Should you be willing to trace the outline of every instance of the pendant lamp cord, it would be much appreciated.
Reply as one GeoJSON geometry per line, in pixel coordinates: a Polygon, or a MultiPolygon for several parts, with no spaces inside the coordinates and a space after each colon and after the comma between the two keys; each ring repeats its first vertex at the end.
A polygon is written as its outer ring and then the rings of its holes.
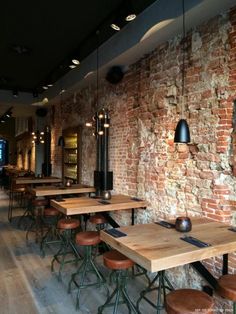
{"type": "Polygon", "coordinates": [[[182,46],[182,81],[182,97],[181,114],[181,118],[183,118],[183,112],[185,104],[185,40],[186,36],[185,23],[185,0],[182,0],[182,15],[183,13],[182,22],[183,31],[182,46]]]}
{"type": "Polygon", "coordinates": [[[99,94],[99,33],[100,33],[98,29],[96,32],[97,38],[97,42],[96,59],[97,74],[96,81],[96,111],[98,111],[99,94]]]}

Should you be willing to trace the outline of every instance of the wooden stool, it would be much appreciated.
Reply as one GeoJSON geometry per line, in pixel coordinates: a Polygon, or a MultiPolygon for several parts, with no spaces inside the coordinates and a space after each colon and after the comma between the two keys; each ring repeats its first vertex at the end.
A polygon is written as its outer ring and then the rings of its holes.
{"type": "Polygon", "coordinates": [[[229,275],[224,275],[218,280],[217,293],[222,297],[229,300],[233,301],[233,314],[236,314],[236,275],[227,274],[229,275]]]}
{"type": "Polygon", "coordinates": [[[118,310],[118,305],[122,304],[126,304],[128,308],[130,313],[132,312],[138,314],[138,311],[133,303],[129,297],[126,287],[128,275],[128,269],[134,266],[134,262],[119,252],[115,250],[110,250],[112,251],[107,252],[103,255],[104,259],[104,265],[110,269],[114,271],[116,286],[115,290],[111,294],[103,305],[98,308],[98,314],[101,314],[106,307],[113,307],[113,314],[116,314],[118,310]],[[113,297],[115,300],[115,302],[112,302],[113,297]],[[122,298],[122,301],[119,300],[122,298]]]}
{"type": "Polygon", "coordinates": [[[45,256],[44,246],[47,245],[58,243],[61,241],[59,233],[56,227],[57,227],[58,218],[60,214],[60,212],[56,209],[52,207],[50,207],[44,209],[43,218],[43,226],[48,228],[47,229],[47,230],[41,241],[40,249],[43,257],[45,256]]]}
{"type": "Polygon", "coordinates": [[[42,234],[42,223],[41,219],[42,213],[42,207],[46,207],[48,205],[48,201],[45,199],[39,199],[35,198],[33,199],[29,199],[29,203],[27,208],[28,214],[32,222],[27,229],[26,235],[26,239],[28,242],[28,238],[29,232],[34,230],[35,232],[35,241],[38,242],[40,236],[41,238],[42,234]]]}
{"type": "Polygon", "coordinates": [[[71,277],[68,288],[68,293],[72,292],[71,291],[71,286],[73,282],[77,288],[76,305],[76,309],[79,309],[80,304],[79,303],[80,294],[82,289],[93,286],[99,286],[105,283],[105,280],[102,275],[99,271],[92,258],[92,246],[97,245],[101,242],[99,232],[95,231],[84,231],[86,232],[81,232],[76,235],[76,243],[79,245],[84,247],[84,255],[82,263],[78,269],[71,277]],[[96,275],[96,280],[91,282],[91,281],[86,280],[86,276],[88,273],[92,273],[96,275]]]}
{"type": "Polygon", "coordinates": [[[61,244],[60,248],[56,254],[55,254],[51,263],[51,270],[53,273],[54,269],[54,262],[57,261],[57,262],[60,266],[59,267],[58,276],[58,280],[61,281],[61,274],[63,270],[65,264],[74,262],[78,262],[81,258],[74,244],[73,239],[73,232],[80,227],[80,221],[76,219],[60,219],[57,224],[57,228],[61,230],[62,232],[60,236],[61,238],[61,244]],[[74,254],[75,258],[66,260],[66,256],[71,253],[74,254]]]}
{"type": "Polygon", "coordinates": [[[99,231],[103,229],[104,229],[105,225],[107,222],[106,218],[101,214],[95,214],[91,216],[90,217],[89,219],[90,223],[91,223],[96,225],[96,229],[99,231]]]}
{"type": "MultiPolygon", "coordinates": [[[[89,218],[90,223],[95,224],[96,226],[96,230],[99,231],[100,231],[106,228],[107,221],[105,217],[102,214],[98,213],[93,215],[89,218]]],[[[97,248],[97,252],[96,250],[95,255],[96,255],[98,251],[100,253],[98,254],[102,254],[110,250],[110,249],[106,243],[102,241],[98,244],[97,248]]]]}
{"type": "Polygon", "coordinates": [[[204,314],[213,314],[213,299],[207,294],[205,292],[193,289],[181,289],[170,292],[166,297],[166,310],[168,314],[191,314],[195,313],[204,314]]]}

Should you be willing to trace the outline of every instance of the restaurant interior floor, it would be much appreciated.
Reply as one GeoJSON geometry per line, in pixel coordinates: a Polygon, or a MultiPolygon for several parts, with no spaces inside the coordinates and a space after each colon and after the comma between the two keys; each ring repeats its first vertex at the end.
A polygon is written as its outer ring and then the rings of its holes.
{"type": "MultiPolygon", "coordinates": [[[[93,314],[97,313],[97,307],[105,302],[106,296],[105,288],[94,289],[96,288],[85,289],[81,294],[81,308],[77,312],[75,309],[75,299],[76,293],[68,294],[67,289],[71,273],[76,270],[76,266],[67,264],[66,270],[63,274],[62,282],[58,282],[56,275],[51,273],[50,265],[54,251],[47,250],[46,258],[41,257],[39,245],[35,243],[33,234],[30,234],[30,240],[28,246],[26,243],[24,230],[17,227],[17,221],[23,210],[14,210],[14,218],[11,224],[7,221],[8,196],[2,189],[0,192],[0,293],[0,314],[20,314],[49,313],[64,314],[68,313],[89,314],[93,314]]],[[[142,275],[131,280],[128,286],[128,290],[131,298],[135,301],[138,299],[140,291],[147,285],[147,281],[142,275]]],[[[145,301],[140,303],[140,309],[141,313],[150,314],[157,312],[145,301]]],[[[101,271],[106,275],[109,273],[103,265],[102,256],[98,256],[97,262],[101,271]]],[[[128,313],[128,309],[121,305],[119,311],[120,314],[128,313]]],[[[103,312],[108,314],[112,313],[112,309],[107,309],[103,312]]],[[[156,294],[153,292],[152,298],[155,303],[156,294]]],[[[112,291],[113,287],[109,289],[112,291]]]]}

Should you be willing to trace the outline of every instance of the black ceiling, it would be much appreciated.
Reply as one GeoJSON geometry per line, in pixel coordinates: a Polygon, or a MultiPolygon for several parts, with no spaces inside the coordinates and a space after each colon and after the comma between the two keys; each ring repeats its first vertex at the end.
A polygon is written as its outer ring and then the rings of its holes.
{"type": "MultiPolygon", "coordinates": [[[[111,22],[118,16],[125,6],[130,0],[118,0],[54,1],[42,0],[40,1],[5,1],[1,2],[0,19],[1,38],[0,51],[0,89],[6,89],[30,92],[36,91],[41,92],[42,86],[53,83],[70,70],[71,59],[75,57],[81,61],[96,48],[99,39],[100,44],[116,33],[110,26],[111,22]],[[99,37],[95,34],[99,28],[99,37]]],[[[141,13],[145,8],[152,4],[155,0],[133,0],[132,3],[137,14],[141,13]]]]}

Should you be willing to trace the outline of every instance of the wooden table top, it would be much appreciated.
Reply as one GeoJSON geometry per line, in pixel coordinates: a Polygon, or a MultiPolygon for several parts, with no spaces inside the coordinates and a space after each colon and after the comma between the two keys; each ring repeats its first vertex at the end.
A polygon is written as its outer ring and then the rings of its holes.
{"type": "Polygon", "coordinates": [[[69,187],[60,187],[51,185],[49,186],[38,186],[34,188],[30,188],[29,190],[34,196],[39,197],[41,196],[58,195],[74,194],[85,193],[96,192],[95,188],[87,185],[79,184],[75,184],[69,187]]]}
{"type": "Polygon", "coordinates": [[[146,201],[142,200],[141,201],[133,200],[130,196],[120,195],[113,195],[109,202],[110,203],[105,205],[100,203],[101,199],[91,198],[87,197],[71,198],[64,199],[63,201],[51,200],[51,206],[54,207],[64,214],[69,215],[82,214],[98,212],[111,211],[129,209],[146,207],[147,205],[146,201]]]}
{"type": "Polygon", "coordinates": [[[39,184],[54,183],[58,183],[62,182],[62,179],[57,177],[49,176],[51,177],[20,177],[16,178],[16,184],[39,184]]]}
{"type": "Polygon", "coordinates": [[[209,247],[199,248],[180,239],[184,234],[179,232],[174,229],[168,229],[154,223],[150,224],[137,225],[122,227],[118,229],[127,234],[127,236],[115,238],[103,231],[101,231],[101,239],[111,246],[119,251],[146,269],[152,272],[163,270],[182,265],[188,264],[192,262],[199,261],[216,256],[236,251],[236,233],[228,230],[229,226],[228,225],[203,218],[192,218],[193,227],[191,232],[186,233],[186,235],[190,235],[200,240],[212,244],[209,247]]]}

